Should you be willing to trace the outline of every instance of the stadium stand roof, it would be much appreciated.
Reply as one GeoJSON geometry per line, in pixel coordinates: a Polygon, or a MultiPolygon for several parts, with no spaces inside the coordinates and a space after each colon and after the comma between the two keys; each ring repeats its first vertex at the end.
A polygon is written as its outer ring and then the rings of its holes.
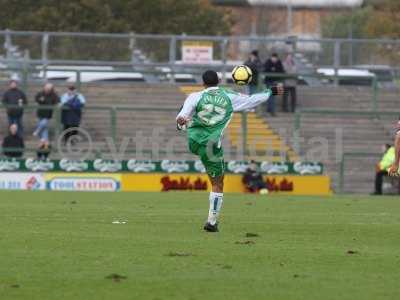
{"type": "Polygon", "coordinates": [[[357,7],[363,4],[364,0],[213,0],[213,3],[219,5],[244,5],[275,6],[287,6],[290,1],[293,8],[298,8],[302,7],[305,8],[334,8],[353,7],[357,7]]]}

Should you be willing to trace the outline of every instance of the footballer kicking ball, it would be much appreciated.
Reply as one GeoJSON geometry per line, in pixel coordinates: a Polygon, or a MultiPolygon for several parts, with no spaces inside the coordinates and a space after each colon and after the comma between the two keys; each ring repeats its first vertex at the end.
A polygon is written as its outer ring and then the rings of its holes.
{"type": "Polygon", "coordinates": [[[248,66],[242,65],[235,67],[232,72],[232,78],[236,84],[241,85],[246,85],[250,83],[252,79],[252,73],[251,69],[248,66]]]}

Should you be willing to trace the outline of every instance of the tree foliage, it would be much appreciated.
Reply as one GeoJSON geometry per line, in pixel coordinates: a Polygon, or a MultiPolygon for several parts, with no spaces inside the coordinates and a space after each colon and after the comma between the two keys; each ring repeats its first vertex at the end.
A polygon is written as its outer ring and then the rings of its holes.
{"type": "MultiPolygon", "coordinates": [[[[379,38],[377,39],[388,38],[395,39],[400,37],[400,0],[387,0],[379,1],[369,0],[364,7],[350,12],[334,15],[325,20],[323,24],[323,37],[338,38],[348,38],[351,36],[354,38],[379,38]]],[[[371,44],[357,44],[345,43],[341,48],[341,59],[342,63],[348,62],[350,64],[379,64],[398,65],[400,62],[399,47],[391,43],[371,44]]]]}
{"type": "Polygon", "coordinates": [[[400,38],[400,1],[396,0],[387,0],[370,6],[374,7],[371,12],[366,28],[367,35],[370,37],[391,38],[400,38]]]}
{"type": "Polygon", "coordinates": [[[139,33],[210,34],[228,34],[230,30],[231,20],[226,12],[211,5],[208,0],[87,0],[70,0],[66,1],[52,0],[0,0],[0,28],[4,29],[23,30],[54,31],[95,32],[127,32],[131,31],[139,33]]]}
{"type": "Polygon", "coordinates": [[[323,37],[336,38],[347,38],[351,36],[355,38],[396,38],[400,37],[400,0],[384,0],[382,1],[367,1],[367,4],[362,8],[350,12],[346,12],[338,14],[334,14],[324,20],[322,27],[323,37]]]}
{"type": "Polygon", "coordinates": [[[322,31],[323,37],[332,38],[348,38],[351,36],[354,38],[362,38],[366,37],[366,25],[368,21],[370,14],[371,9],[368,7],[352,12],[348,12],[335,15],[329,17],[323,20],[322,27],[322,31]]]}

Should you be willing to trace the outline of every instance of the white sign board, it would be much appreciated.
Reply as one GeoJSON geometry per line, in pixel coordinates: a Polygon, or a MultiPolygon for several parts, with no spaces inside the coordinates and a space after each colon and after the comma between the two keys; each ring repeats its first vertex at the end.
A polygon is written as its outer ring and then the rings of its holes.
{"type": "Polygon", "coordinates": [[[213,62],[213,43],[206,41],[182,41],[182,59],[183,63],[192,64],[207,64],[213,62]]]}

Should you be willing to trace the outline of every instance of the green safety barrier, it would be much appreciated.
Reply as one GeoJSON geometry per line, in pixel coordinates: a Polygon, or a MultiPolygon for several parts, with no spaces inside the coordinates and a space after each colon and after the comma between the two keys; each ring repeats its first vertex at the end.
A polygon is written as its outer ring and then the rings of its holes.
{"type": "MultiPolygon", "coordinates": [[[[346,114],[359,114],[366,113],[375,117],[386,113],[378,112],[377,109],[378,94],[379,94],[377,78],[372,76],[371,81],[372,94],[371,101],[371,112],[351,112],[339,111],[305,110],[305,109],[297,111],[294,116],[294,147],[296,150],[296,141],[298,137],[298,133],[301,126],[301,116],[306,113],[346,114]]],[[[115,142],[117,134],[118,111],[172,111],[176,112],[176,109],[160,108],[135,108],[127,106],[112,106],[108,107],[96,106],[86,106],[83,110],[102,110],[108,112],[111,123],[109,130],[109,135],[115,142]]],[[[264,84],[262,82],[263,77],[267,76],[271,78],[279,78],[281,82],[289,78],[297,78],[300,76],[312,78],[325,78],[335,80],[339,78],[337,74],[331,76],[318,74],[285,74],[263,73],[259,78],[259,88],[260,90],[264,88],[264,84]]],[[[48,71],[56,71],[75,72],[77,75],[77,85],[79,89],[81,86],[81,72],[124,72],[128,73],[135,72],[134,70],[79,70],[61,69],[52,69],[48,71]]],[[[33,68],[31,64],[26,64],[24,68],[8,68],[4,70],[23,71],[23,87],[25,90],[28,88],[29,74],[40,71],[40,70],[33,68]]],[[[242,148],[245,155],[248,155],[247,134],[248,136],[247,123],[247,115],[245,111],[241,113],[242,119],[242,148]]],[[[55,132],[57,137],[62,132],[61,123],[61,108],[54,108],[58,111],[55,115],[55,132]]],[[[161,73],[158,71],[139,71],[142,73],[161,73]]],[[[37,109],[37,106],[25,106],[25,109],[37,109]]],[[[359,78],[352,76],[339,76],[342,78],[359,78]]],[[[171,70],[172,74],[175,70],[171,70]]],[[[198,70],[198,74],[202,73],[198,70]]],[[[45,109],[45,106],[40,107],[45,109]]]]}
{"type": "Polygon", "coordinates": [[[378,110],[372,111],[368,111],[332,110],[310,109],[300,109],[295,112],[293,123],[293,147],[295,151],[299,151],[300,147],[299,136],[301,128],[301,120],[306,114],[321,115],[325,115],[348,116],[358,116],[369,117],[372,119],[380,119],[383,117],[393,117],[398,118],[400,115],[400,111],[376,111],[378,110]]]}
{"type": "MultiPolygon", "coordinates": [[[[345,167],[346,161],[348,161],[348,159],[357,158],[378,158],[382,156],[383,155],[378,153],[358,152],[350,152],[346,153],[343,153],[340,163],[340,166],[338,176],[338,192],[340,193],[344,193],[345,167]]],[[[372,169],[371,172],[373,171],[372,169]]]]}
{"type": "MultiPolygon", "coordinates": [[[[90,111],[102,111],[107,113],[110,121],[110,125],[107,131],[109,136],[115,143],[117,138],[118,114],[122,112],[169,112],[177,114],[179,108],[147,107],[118,106],[103,106],[87,105],[82,108],[83,113],[90,111]]],[[[45,105],[27,105],[21,106],[11,105],[7,105],[2,108],[23,108],[25,112],[30,112],[35,111],[38,109],[52,109],[54,113],[52,121],[49,125],[50,129],[54,130],[53,141],[57,142],[59,139],[63,130],[61,122],[61,114],[63,110],[68,110],[68,108],[62,107],[57,105],[53,106],[45,105]]],[[[238,112],[242,117],[242,131],[241,129],[243,153],[248,154],[247,137],[247,112],[238,112]]],[[[58,143],[52,143],[53,151],[58,149],[58,143]]],[[[85,118],[83,114],[83,120],[85,118]]],[[[172,118],[171,122],[173,122],[172,118]]]]}

